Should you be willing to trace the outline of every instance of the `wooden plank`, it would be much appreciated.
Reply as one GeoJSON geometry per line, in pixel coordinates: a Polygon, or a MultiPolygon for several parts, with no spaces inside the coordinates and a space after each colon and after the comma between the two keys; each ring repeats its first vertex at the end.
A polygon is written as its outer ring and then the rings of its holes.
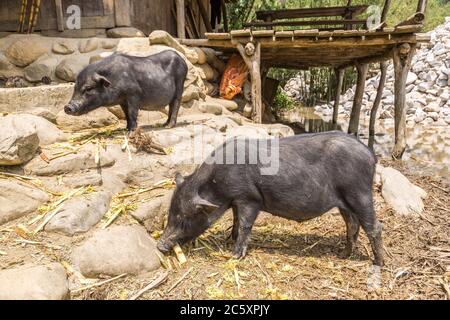
{"type": "Polygon", "coordinates": [[[415,35],[417,42],[430,42],[431,40],[431,36],[428,34],[422,33],[419,33],[415,34],[415,35]]]}
{"type": "Polygon", "coordinates": [[[318,35],[317,36],[317,37],[322,38],[329,38],[333,36],[333,32],[331,31],[320,31],[318,35]]]}
{"type": "Polygon", "coordinates": [[[366,11],[369,6],[367,5],[358,5],[356,6],[343,6],[331,7],[309,8],[293,9],[273,10],[257,11],[256,16],[258,20],[265,20],[269,15],[273,20],[280,19],[290,19],[310,17],[340,16],[342,16],[350,12],[356,15],[358,15],[366,11]]]}
{"type": "Polygon", "coordinates": [[[176,0],[176,6],[177,26],[177,32],[178,38],[182,39],[186,38],[185,35],[185,29],[186,25],[185,18],[185,1],[183,0],[176,0]]]}
{"type": "Polygon", "coordinates": [[[275,30],[253,30],[252,32],[251,30],[252,36],[257,37],[273,37],[275,32],[273,31],[275,30]]]}
{"type": "Polygon", "coordinates": [[[314,37],[318,35],[319,34],[319,30],[317,29],[311,29],[307,30],[294,30],[294,37],[314,37]]]}
{"type": "Polygon", "coordinates": [[[230,33],[231,37],[247,37],[251,36],[251,32],[250,29],[244,29],[240,30],[232,30],[230,33]]]}
{"type": "Polygon", "coordinates": [[[114,15],[114,0],[102,0],[103,2],[103,14],[106,15],[114,15]]]}
{"type": "Polygon", "coordinates": [[[217,39],[222,40],[227,39],[231,39],[231,37],[230,33],[205,33],[206,38],[209,39],[217,39]]]}
{"type": "Polygon", "coordinates": [[[207,32],[212,32],[213,30],[210,21],[208,13],[206,9],[203,4],[202,0],[196,0],[203,22],[206,28],[207,32]]]}
{"type": "Polygon", "coordinates": [[[58,31],[64,31],[64,19],[62,5],[62,1],[60,0],[55,0],[56,13],[57,25],[58,31]]]}
{"type": "Polygon", "coordinates": [[[395,27],[395,31],[392,33],[412,33],[419,32],[423,29],[423,25],[401,25],[403,26],[399,26],[395,27]]]}
{"type": "MultiPolygon", "coordinates": [[[[95,17],[81,17],[81,23],[82,29],[88,29],[109,28],[113,28],[115,25],[115,21],[114,16],[99,16],[95,17]]],[[[40,30],[57,30],[57,18],[48,18],[44,26],[42,23],[40,26],[40,30]]]]}
{"type": "Polygon", "coordinates": [[[118,27],[122,27],[131,26],[131,11],[130,0],[115,0],[114,2],[114,6],[115,26],[118,27]]]}
{"type": "Polygon", "coordinates": [[[295,21],[280,21],[270,22],[262,21],[264,22],[254,21],[242,24],[245,27],[264,27],[271,26],[269,27],[282,26],[303,26],[338,25],[365,25],[367,21],[364,19],[335,19],[333,20],[317,20],[311,21],[313,20],[295,21]]]}
{"type": "Polygon", "coordinates": [[[292,31],[276,31],[275,33],[275,37],[278,38],[292,38],[292,40],[294,36],[294,32],[292,31]]]}
{"type": "Polygon", "coordinates": [[[403,21],[397,24],[396,27],[398,26],[413,25],[417,25],[422,24],[425,19],[425,15],[423,13],[419,12],[417,12],[409,17],[403,21]]]}

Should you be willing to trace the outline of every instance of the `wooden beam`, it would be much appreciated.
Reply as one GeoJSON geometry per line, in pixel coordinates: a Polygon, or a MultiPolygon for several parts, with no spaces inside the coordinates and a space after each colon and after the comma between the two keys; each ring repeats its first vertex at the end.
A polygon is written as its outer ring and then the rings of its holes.
{"type": "Polygon", "coordinates": [[[395,128],[395,142],[394,149],[391,156],[395,159],[401,159],[402,156],[406,148],[406,116],[405,101],[406,91],[405,91],[407,76],[411,66],[411,62],[415,49],[415,45],[406,43],[396,46],[393,51],[394,71],[395,76],[394,87],[395,128]]]}
{"type": "Polygon", "coordinates": [[[422,24],[425,19],[425,17],[424,13],[418,12],[412,15],[405,20],[397,24],[396,27],[398,26],[413,25],[418,25],[422,24]]]}
{"type": "Polygon", "coordinates": [[[344,6],[330,7],[308,8],[292,9],[270,10],[256,11],[256,18],[259,20],[266,20],[266,17],[270,16],[272,20],[285,19],[308,18],[315,17],[338,16],[343,16],[346,14],[352,13],[358,15],[366,11],[369,6],[367,5],[357,5],[353,6],[344,6]]]}
{"type": "Polygon", "coordinates": [[[387,71],[388,63],[384,61],[380,63],[380,77],[379,84],[377,90],[377,94],[373,105],[371,111],[370,115],[369,130],[369,148],[373,149],[375,133],[375,124],[377,116],[377,113],[380,105],[385,84],[387,75],[387,71]]]}
{"type": "Polygon", "coordinates": [[[381,23],[385,22],[387,17],[388,12],[391,4],[391,0],[385,0],[385,1],[382,12],[381,19],[381,23]]]}
{"type": "Polygon", "coordinates": [[[64,19],[62,5],[62,0],[55,0],[55,4],[57,23],[57,27],[60,32],[64,31],[64,19]]]}
{"type": "Polygon", "coordinates": [[[365,25],[368,20],[362,19],[336,19],[332,20],[317,20],[311,21],[313,20],[303,21],[280,21],[270,22],[264,21],[258,22],[260,21],[255,21],[243,24],[244,27],[264,27],[271,26],[269,27],[280,26],[306,26],[329,25],[365,25]]]}
{"type": "Polygon", "coordinates": [[[176,0],[176,5],[177,25],[177,35],[179,39],[184,39],[186,38],[185,33],[186,22],[185,21],[185,1],[183,0],[176,0]]]}
{"type": "Polygon", "coordinates": [[[419,0],[418,3],[418,4],[416,12],[423,13],[423,15],[426,11],[427,4],[427,0],[419,0]]]}
{"type": "Polygon", "coordinates": [[[261,46],[259,42],[254,43],[248,42],[245,47],[239,43],[237,44],[237,48],[239,52],[246,64],[249,69],[251,78],[251,96],[253,108],[252,119],[257,123],[262,123],[262,93],[261,86],[262,88],[261,73],[261,46]]]}
{"type": "Polygon", "coordinates": [[[213,32],[212,26],[211,25],[210,18],[204,5],[203,4],[202,0],[196,0],[197,3],[199,8],[200,14],[202,18],[204,24],[206,28],[207,32],[213,32]]]}
{"type": "Polygon", "coordinates": [[[334,70],[336,78],[336,89],[334,102],[333,115],[332,122],[333,124],[337,124],[337,122],[339,110],[340,97],[342,89],[343,79],[345,71],[345,69],[343,68],[335,68],[334,70]]]}
{"type": "Polygon", "coordinates": [[[114,8],[115,26],[118,27],[126,27],[131,26],[131,11],[130,0],[115,0],[114,3],[114,8]]]}
{"type": "Polygon", "coordinates": [[[355,94],[349,123],[348,132],[350,134],[358,135],[360,112],[363,98],[365,87],[366,78],[368,69],[368,64],[359,64],[359,62],[356,66],[358,74],[355,94]]]}

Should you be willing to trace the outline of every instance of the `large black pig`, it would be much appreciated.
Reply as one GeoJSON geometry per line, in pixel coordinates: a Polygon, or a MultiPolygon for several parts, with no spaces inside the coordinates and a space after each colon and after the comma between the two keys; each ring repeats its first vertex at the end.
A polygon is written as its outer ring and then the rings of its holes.
{"type": "Polygon", "coordinates": [[[376,217],[373,204],[372,186],[376,162],[376,156],[354,137],[337,131],[325,133],[301,135],[278,139],[279,155],[277,172],[272,174],[262,174],[262,169],[268,165],[266,161],[264,165],[259,159],[252,164],[248,161],[257,150],[261,154],[270,154],[273,150],[266,141],[260,140],[257,148],[251,139],[247,141],[244,150],[238,146],[237,139],[230,140],[220,147],[191,175],[184,178],[177,174],[177,186],[171,201],[166,227],[158,243],[158,248],[164,252],[170,250],[176,243],[181,244],[196,238],[224,214],[228,208],[232,208],[234,220],[231,238],[235,239],[234,257],[239,258],[245,256],[250,233],[255,220],[261,210],[292,220],[302,221],[317,217],[335,207],[339,208],[341,214],[346,223],[347,233],[346,256],[351,255],[361,225],[369,238],[374,255],[374,264],[383,265],[381,226],[376,217]],[[235,150],[234,160],[245,155],[246,163],[220,164],[216,155],[227,154],[225,150],[235,150]]]}
{"type": "Polygon", "coordinates": [[[168,120],[165,125],[169,127],[175,126],[188,68],[186,63],[181,56],[172,50],[166,50],[159,53],[145,57],[139,57],[122,54],[114,54],[100,61],[89,65],[78,74],[72,98],[64,108],[65,112],[71,115],[80,115],[85,114],[101,106],[107,106],[120,105],[126,116],[128,130],[133,131],[137,126],[138,109],[149,110],[158,110],[169,104],[168,120]]]}

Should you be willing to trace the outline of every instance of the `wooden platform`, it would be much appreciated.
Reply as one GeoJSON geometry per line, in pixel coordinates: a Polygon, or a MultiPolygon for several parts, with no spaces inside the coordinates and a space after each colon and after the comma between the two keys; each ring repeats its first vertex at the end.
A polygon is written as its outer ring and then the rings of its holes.
{"type": "Polygon", "coordinates": [[[397,45],[403,43],[413,44],[423,42],[427,42],[431,39],[428,35],[419,33],[422,28],[421,24],[382,29],[377,31],[359,30],[337,30],[333,31],[305,30],[284,31],[264,30],[234,30],[229,33],[206,33],[206,39],[188,39],[180,40],[182,44],[194,46],[208,46],[226,52],[237,51],[236,47],[239,43],[244,45],[249,42],[258,42],[261,46],[261,63],[268,67],[278,67],[302,69],[321,66],[342,67],[353,65],[357,62],[362,63],[374,62],[390,58],[392,49],[397,45]]]}

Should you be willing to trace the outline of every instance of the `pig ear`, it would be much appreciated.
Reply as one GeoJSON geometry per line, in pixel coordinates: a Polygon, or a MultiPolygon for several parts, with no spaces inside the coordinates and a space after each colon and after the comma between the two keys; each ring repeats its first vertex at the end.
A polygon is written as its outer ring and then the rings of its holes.
{"type": "Polygon", "coordinates": [[[96,72],[93,76],[93,80],[97,83],[103,85],[101,86],[109,87],[111,84],[111,82],[105,77],[97,73],[96,72]]]}
{"type": "Polygon", "coordinates": [[[207,200],[202,198],[197,194],[194,198],[193,201],[194,205],[199,206],[204,206],[209,207],[218,208],[219,206],[212,203],[207,200]]]}
{"type": "Polygon", "coordinates": [[[177,172],[175,176],[175,181],[177,186],[178,184],[178,186],[182,184],[185,180],[183,176],[178,172],[177,172]]]}

